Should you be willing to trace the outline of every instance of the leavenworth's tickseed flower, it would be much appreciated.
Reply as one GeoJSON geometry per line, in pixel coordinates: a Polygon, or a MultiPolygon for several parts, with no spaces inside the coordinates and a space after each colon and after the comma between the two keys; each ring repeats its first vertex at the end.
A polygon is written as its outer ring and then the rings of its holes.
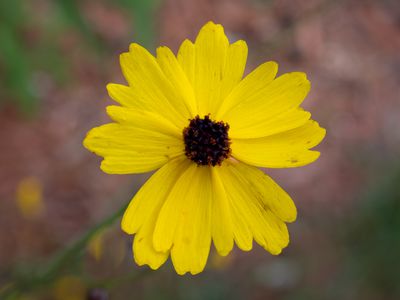
{"type": "Polygon", "coordinates": [[[107,112],[114,122],[92,129],[84,141],[84,146],[104,158],[100,166],[104,172],[114,174],[142,173],[158,169],[137,193],[124,214],[121,226],[126,233],[135,235],[133,245],[134,258],[138,265],[148,264],[153,270],[159,268],[170,255],[177,273],[199,273],[204,269],[212,242],[220,255],[226,256],[235,245],[245,251],[251,250],[254,240],[272,254],[279,254],[289,241],[286,223],[296,220],[296,208],[289,195],[269,177],[256,167],[277,168],[297,167],[311,163],[319,157],[319,152],[309,150],[323,139],[326,131],[310,118],[310,113],[299,107],[311,87],[304,73],[292,72],[275,78],[278,68],[276,62],[266,62],[242,79],[247,57],[247,44],[241,40],[230,45],[222,26],[209,22],[201,30],[194,43],[188,40],[183,41],[176,57],[167,46],[158,48],[156,58],[138,44],[131,44],[129,51],[120,56],[122,71],[129,85],[109,84],[107,88],[110,95],[121,106],[108,106],[107,112]]]}

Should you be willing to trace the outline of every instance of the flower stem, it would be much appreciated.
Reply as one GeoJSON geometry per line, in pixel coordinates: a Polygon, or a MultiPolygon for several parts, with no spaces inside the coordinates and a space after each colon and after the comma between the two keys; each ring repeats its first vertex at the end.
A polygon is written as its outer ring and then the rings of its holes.
{"type": "Polygon", "coordinates": [[[82,255],[89,241],[98,233],[114,224],[116,220],[121,217],[127,206],[125,203],[124,205],[111,215],[92,227],[79,238],[69,246],[54,255],[46,265],[42,268],[37,268],[33,273],[25,274],[16,279],[13,283],[0,290],[0,299],[13,299],[19,294],[37,289],[43,286],[51,283],[60,276],[61,272],[71,267],[82,255]]]}

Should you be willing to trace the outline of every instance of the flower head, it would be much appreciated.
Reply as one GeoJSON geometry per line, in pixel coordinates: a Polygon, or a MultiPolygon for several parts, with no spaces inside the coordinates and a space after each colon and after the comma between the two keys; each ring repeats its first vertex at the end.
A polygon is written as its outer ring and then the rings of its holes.
{"type": "Polygon", "coordinates": [[[221,25],[209,22],[200,31],[194,43],[188,40],[183,41],[176,57],[167,46],[158,48],[156,58],[138,44],[131,44],[129,51],[120,56],[122,71],[129,85],[111,84],[107,86],[110,96],[121,106],[108,106],[107,112],[114,122],[92,129],[84,141],[84,146],[104,158],[100,166],[104,172],[114,174],[142,173],[158,169],[132,199],[122,219],[122,229],[129,234],[134,234],[133,250],[135,261],[140,265],[148,264],[153,270],[159,268],[170,255],[177,273],[199,273],[204,269],[212,243],[220,255],[226,256],[235,245],[245,251],[251,250],[254,240],[272,254],[279,254],[290,242],[286,223],[296,220],[296,208],[290,196],[257,167],[276,168],[298,167],[311,163],[319,157],[319,152],[310,150],[323,139],[326,131],[310,118],[311,114],[299,107],[310,89],[310,84],[304,73],[294,72],[277,77],[277,63],[267,61],[243,78],[247,55],[247,44],[241,40],[230,44],[221,25]]]}

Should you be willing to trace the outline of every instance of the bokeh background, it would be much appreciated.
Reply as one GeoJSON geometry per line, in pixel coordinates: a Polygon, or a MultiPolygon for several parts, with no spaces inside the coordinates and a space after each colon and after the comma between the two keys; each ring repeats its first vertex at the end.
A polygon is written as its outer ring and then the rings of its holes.
{"type": "Polygon", "coordinates": [[[400,1],[391,0],[114,0],[0,0],[0,299],[36,300],[47,299],[65,300],[98,299],[308,299],[400,299],[400,6],[400,1]],[[327,131],[327,137],[317,148],[323,153],[317,162],[303,168],[266,171],[293,196],[299,210],[298,220],[289,226],[292,241],[280,256],[273,256],[258,247],[248,253],[235,250],[227,259],[211,253],[206,270],[198,276],[177,276],[169,262],[156,272],[136,266],[131,255],[131,238],[120,231],[118,210],[129,200],[148,176],[120,176],[103,174],[99,168],[100,159],[84,149],[81,142],[89,128],[108,122],[104,108],[111,103],[104,86],[109,82],[125,83],[120,71],[118,56],[134,41],[145,45],[153,54],[157,45],[167,45],[175,51],[186,36],[193,40],[200,27],[209,20],[223,24],[231,41],[246,39],[250,49],[247,72],[266,60],[274,60],[280,63],[280,72],[305,71],[312,82],[312,89],[304,105],[327,131]]]}

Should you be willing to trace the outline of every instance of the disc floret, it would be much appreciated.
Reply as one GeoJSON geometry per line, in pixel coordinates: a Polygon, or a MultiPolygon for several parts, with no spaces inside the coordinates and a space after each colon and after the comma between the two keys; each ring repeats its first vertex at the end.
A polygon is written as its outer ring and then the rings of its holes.
{"type": "Polygon", "coordinates": [[[185,146],[185,153],[188,158],[200,165],[207,165],[212,166],[221,165],[222,161],[229,157],[231,152],[230,145],[230,141],[228,135],[229,125],[221,121],[215,121],[211,120],[209,115],[206,115],[201,119],[198,114],[195,118],[190,120],[189,126],[183,130],[183,134],[185,146]]]}

